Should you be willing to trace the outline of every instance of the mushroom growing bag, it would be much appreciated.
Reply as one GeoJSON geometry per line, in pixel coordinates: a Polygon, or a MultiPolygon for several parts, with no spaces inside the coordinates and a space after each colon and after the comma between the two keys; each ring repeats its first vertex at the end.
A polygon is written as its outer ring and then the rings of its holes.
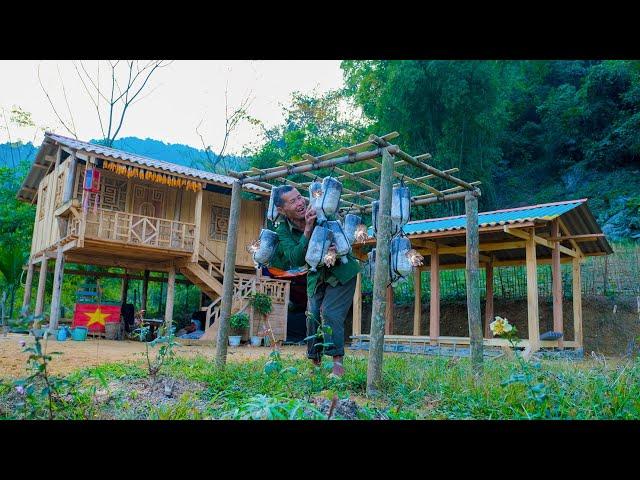
{"type": "Polygon", "coordinates": [[[310,271],[315,272],[317,268],[323,261],[333,240],[333,233],[326,227],[318,224],[314,229],[308,244],[305,260],[310,265],[310,271]]]}
{"type": "Polygon", "coordinates": [[[252,255],[255,262],[261,265],[266,265],[273,256],[277,248],[279,240],[278,234],[268,229],[262,229],[259,238],[260,243],[257,251],[252,255]]]}
{"type": "Polygon", "coordinates": [[[325,226],[332,232],[333,236],[333,242],[336,248],[336,254],[340,259],[342,263],[347,263],[348,260],[346,256],[351,252],[351,245],[349,242],[340,222],[338,221],[328,221],[325,226]]]}

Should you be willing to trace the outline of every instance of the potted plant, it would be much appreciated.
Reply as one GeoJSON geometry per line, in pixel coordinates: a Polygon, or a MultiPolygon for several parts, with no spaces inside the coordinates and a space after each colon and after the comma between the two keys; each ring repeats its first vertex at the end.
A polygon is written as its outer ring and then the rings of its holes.
{"type": "Polygon", "coordinates": [[[261,346],[263,336],[260,327],[261,327],[262,319],[265,319],[272,312],[272,300],[270,296],[264,293],[254,292],[249,298],[249,302],[253,309],[254,314],[257,318],[257,320],[253,326],[252,333],[257,331],[257,335],[251,335],[251,346],[261,346]]]}
{"type": "Polygon", "coordinates": [[[229,335],[229,342],[230,346],[239,346],[244,332],[249,326],[249,314],[242,312],[233,314],[230,318],[230,325],[233,335],[229,335]]]}

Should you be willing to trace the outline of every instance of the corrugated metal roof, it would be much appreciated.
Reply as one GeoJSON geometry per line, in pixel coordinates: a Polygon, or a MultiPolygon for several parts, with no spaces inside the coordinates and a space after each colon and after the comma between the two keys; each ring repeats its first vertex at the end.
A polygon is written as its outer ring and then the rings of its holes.
{"type": "MultiPolygon", "coordinates": [[[[187,167],[135,154],[112,148],[81,141],[50,132],[46,132],[45,137],[57,142],[71,149],[84,151],[107,157],[119,159],[137,164],[155,168],[165,171],[177,174],[223,184],[231,186],[236,179],[232,177],[228,176],[187,167]]],[[[263,193],[270,191],[265,188],[251,184],[244,184],[244,188],[263,193]]]]}
{"type": "MultiPolygon", "coordinates": [[[[575,200],[507,209],[487,212],[478,213],[479,227],[516,224],[530,221],[541,220],[551,220],[577,207],[588,200],[586,199],[575,200]]],[[[420,220],[408,222],[403,229],[406,234],[417,234],[441,231],[462,230],[466,228],[466,215],[420,220]]],[[[372,228],[369,228],[369,235],[373,234],[372,228]]]]}

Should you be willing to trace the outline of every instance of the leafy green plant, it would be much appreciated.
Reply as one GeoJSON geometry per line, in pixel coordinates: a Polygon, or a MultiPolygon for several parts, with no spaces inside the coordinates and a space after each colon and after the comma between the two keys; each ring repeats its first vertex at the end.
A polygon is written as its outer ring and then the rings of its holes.
{"type": "Polygon", "coordinates": [[[262,320],[266,318],[272,311],[272,299],[269,295],[259,292],[255,292],[249,296],[249,302],[258,318],[258,321],[255,327],[255,332],[261,335],[261,330],[260,328],[262,320]]]}
{"type": "Polygon", "coordinates": [[[248,314],[243,312],[239,312],[231,316],[229,322],[230,322],[230,326],[235,332],[244,330],[248,328],[250,319],[248,314]]]}
{"type": "Polygon", "coordinates": [[[135,330],[135,333],[139,335],[140,341],[145,342],[145,352],[147,363],[148,372],[152,379],[152,387],[156,382],[157,376],[161,369],[170,359],[174,358],[175,354],[174,349],[178,344],[175,340],[175,326],[172,325],[169,327],[163,324],[159,329],[157,337],[153,340],[149,342],[145,341],[148,337],[150,326],[143,326],[135,330]],[[158,345],[161,345],[157,353],[153,359],[150,353],[150,347],[154,347],[158,345]]]}

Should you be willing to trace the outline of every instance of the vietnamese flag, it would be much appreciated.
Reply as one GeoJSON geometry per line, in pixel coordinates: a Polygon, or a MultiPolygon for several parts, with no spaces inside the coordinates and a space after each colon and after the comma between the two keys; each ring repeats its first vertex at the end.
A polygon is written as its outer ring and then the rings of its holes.
{"type": "Polygon", "coordinates": [[[121,307],[117,305],[109,305],[87,304],[76,303],[72,327],[82,326],[86,326],[89,331],[105,332],[105,323],[120,323],[120,313],[121,307]]]}

